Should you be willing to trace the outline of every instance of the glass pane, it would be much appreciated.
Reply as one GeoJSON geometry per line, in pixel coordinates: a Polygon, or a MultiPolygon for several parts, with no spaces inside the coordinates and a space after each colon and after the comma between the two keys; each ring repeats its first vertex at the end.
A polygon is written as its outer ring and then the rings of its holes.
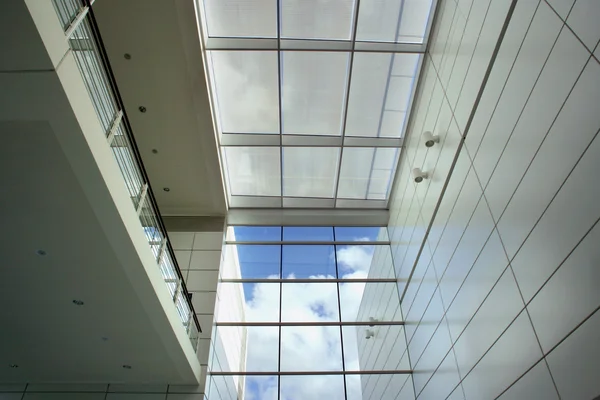
{"type": "Polygon", "coordinates": [[[353,136],[376,137],[380,136],[382,114],[392,62],[392,54],[355,53],[352,68],[352,80],[349,94],[348,113],[346,125],[346,136],[353,136]]]}
{"type": "Polygon", "coordinates": [[[220,371],[236,372],[239,371],[251,371],[260,372],[277,371],[278,365],[279,331],[279,327],[244,327],[218,326],[216,332],[216,341],[223,343],[215,346],[216,351],[215,358],[218,359],[218,366],[213,361],[213,368],[221,368],[215,370],[220,371]]]}
{"type": "Polygon", "coordinates": [[[332,241],[334,240],[332,227],[283,227],[283,241],[332,241]]]}
{"type": "Polygon", "coordinates": [[[349,53],[339,52],[298,52],[288,51],[283,53],[282,60],[282,102],[283,134],[340,135],[346,89],[347,75],[347,68],[349,53]]]}
{"type": "Polygon", "coordinates": [[[423,43],[432,3],[433,0],[404,0],[404,2],[400,24],[400,28],[396,37],[396,41],[402,43],[423,43]]]}
{"type": "Polygon", "coordinates": [[[419,58],[418,54],[394,54],[356,53],[354,57],[352,79],[349,97],[346,136],[379,137],[401,137],[406,113],[406,106],[401,109],[392,108],[392,104],[400,108],[403,99],[408,100],[419,58]],[[407,93],[402,92],[402,87],[398,87],[399,79],[410,82],[407,93]]]}
{"type": "Polygon", "coordinates": [[[413,77],[417,75],[417,68],[421,55],[414,53],[397,53],[392,55],[393,57],[393,64],[391,74],[392,76],[397,77],[403,76],[406,77],[413,77]]]}
{"type": "Polygon", "coordinates": [[[278,226],[274,227],[246,226],[228,226],[227,231],[226,240],[231,241],[266,241],[268,242],[281,240],[281,227],[278,226]]]}
{"type": "Polygon", "coordinates": [[[340,328],[336,326],[323,326],[295,327],[283,326],[281,329],[281,371],[335,371],[342,370],[342,356],[340,328]]]}
{"type": "Polygon", "coordinates": [[[281,316],[282,322],[303,322],[326,321],[339,321],[338,296],[336,283],[282,283],[282,301],[281,316]]]}
{"type": "Polygon", "coordinates": [[[279,127],[278,68],[277,52],[261,51],[211,51],[209,54],[218,114],[222,132],[227,133],[279,133],[279,127]]]}
{"type": "Polygon", "coordinates": [[[423,43],[424,38],[432,2],[432,0],[363,0],[360,4],[358,25],[357,30],[357,40],[362,41],[394,42],[407,43],[423,43]]]}
{"type": "Polygon", "coordinates": [[[390,282],[385,283],[375,282],[367,283],[340,283],[340,301],[342,321],[352,322],[359,321],[393,321],[399,305],[398,291],[396,283],[390,282]]]}
{"type": "MultiPolygon", "coordinates": [[[[402,390],[406,382],[410,378],[409,374],[364,374],[360,375],[346,375],[347,400],[380,399],[396,399],[398,395],[402,390]]],[[[410,391],[412,394],[412,387],[410,391]]]]}
{"type": "Polygon", "coordinates": [[[248,376],[239,378],[245,378],[245,394],[244,398],[239,400],[278,400],[278,376],[248,376]]]}
{"type": "Polygon", "coordinates": [[[243,360],[244,347],[247,341],[247,327],[240,327],[218,326],[213,339],[214,353],[212,363],[212,369],[216,371],[224,371],[229,372],[234,371],[238,371],[243,360]]]}
{"type": "Polygon", "coordinates": [[[345,148],[342,158],[339,182],[337,197],[340,198],[366,199],[368,194],[370,178],[375,155],[375,148],[345,148]]]}
{"type": "Polygon", "coordinates": [[[283,245],[282,278],[321,278],[336,278],[336,270],[334,249],[334,245],[283,245]]]}
{"type": "Polygon", "coordinates": [[[386,111],[406,113],[408,108],[414,77],[396,76],[392,76],[390,79],[386,100],[386,111]]]}
{"type": "Polygon", "coordinates": [[[221,282],[218,289],[219,293],[219,298],[217,318],[217,322],[279,322],[279,303],[280,283],[243,283],[221,282]]]}
{"type": "Polygon", "coordinates": [[[272,0],[204,0],[203,2],[208,28],[209,36],[216,37],[277,37],[277,8],[272,0]]]}
{"type": "Polygon", "coordinates": [[[386,200],[388,194],[397,157],[397,149],[393,148],[346,148],[343,153],[338,191],[338,198],[386,200]]]}
{"type": "MultiPolygon", "coordinates": [[[[347,399],[345,400],[364,400],[362,393],[361,377],[358,375],[348,375],[344,377],[346,381],[347,399]]],[[[400,391],[397,392],[400,393],[400,391]]]]}
{"type": "Polygon", "coordinates": [[[358,315],[366,283],[339,283],[340,299],[341,321],[351,322],[358,321],[358,315]]]}
{"type": "Polygon", "coordinates": [[[231,399],[235,399],[237,390],[236,380],[232,377],[228,376],[210,376],[207,382],[207,394],[206,396],[208,400],[216,400],[231,399]]]}
{"type": "MultiPolygon", "coordinates": [[[[358,345],[360,336],[364,341],[365,327],[363,326],[342,326],[343,347],[346,371],[355,371],[360,370],[359,347],[358,345]]],[[[364,348],[364,343],[362,343],[362,344],[364,348]]]]}
{"type": "Polygon", "coordinates": [[[354,0],[282,0],[282,37],[287,38],[312,39],[334,39],[349,40],[351,36],[352,20],[354,9],[354,0]]]}
{"type": "Polygon", "coordinates": [[[334,227],[335,235],[335,241],[382,241],[389,240],[387,231],[387,227],[334,227]]]}
{"type": "Polygon", "coordinates": [[[336,245],[338,268],[338,273],[339,277],[348,279],[355,278],[394,278],[393,271],[393,265],[391,257],[390,245],[369,245],[359,244],[357,245],[336,245]]]}
{"type": "Polygon", "coordinates": [[[297,197],[326,197],[330,198],[334,196],[336,175],[338,167],[340,148],[325,147],[321,148],[291,147],[287,147],[283,149],[283,192],[284,196],[297,197]]]}
{"type": "Polygon", "coordinates": [[[375,155],[367,195],[367,199],[384,200],[388,198],[397,162],[399,150],[395,148],[376,148],[375,155]]]}
{"type": "Polygon", "coordinates": [[[246,347],[247,353],[246,357],[245,371],[254,371],[258,372],[273,371],[277,371],[278,367],[279,331],[279,327],[245,327],[247,330],[247,342],[246,347]]]}
{"type": "Polygon", "coordinates": [[[218,293],[216,301],[215,314],[214,319],[219,322],[237,322],[246,320],[246,303],[244,292],[244,288],[242,283],[227,283],[219,282],[217,288],[218,293]]]}
{"type": "Polygon", "coordinates": [[[226,279],[236,279],[279,278],[280,274],[281,252],[281,246],[277,245],[224,245],[225,255],[223,265],[221,268],[221,278],[226,279]]]}
{"type": "Polygon", "coordinates": [[[229,195],[281,196],[280,173],[280,149],[272,147],[225,147],[223,150],[223,157],[229,190],[229,195]]]}
{"type": "Polygon", "coordinates": [[[333,376],[319,375],[312,376],[281,376],[281,400],[345,400],[343,375],[331,375],[333,376]]]}

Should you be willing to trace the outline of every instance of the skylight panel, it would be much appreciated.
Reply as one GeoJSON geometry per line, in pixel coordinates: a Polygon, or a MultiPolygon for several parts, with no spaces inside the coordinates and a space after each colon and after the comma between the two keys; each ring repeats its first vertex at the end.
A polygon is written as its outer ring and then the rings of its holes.
{"type": "Polygon", "coordinates": [[[345,0],[198,0],[203,44],[214,123],[221,152],[221,161],[230,208],[386,208],[416,89],[435,0],[345,0]]]}
{"type": "Polygon", "coordinates": [[[345,91],[347,84],[346,74],[348,67],[349,53],[339,52],[295,52],[291,51],[282,53],[282,117],[284,134],[329,135],[341,135],[341,126],[344,108],[345,91]]]}
{"type": "Polygon", "coordinates": [[[424,43],[433,0],[361,0],[360,5],[356,39],[360,41],[390,42],[407,43],[424,43]]]}
{"type": "Polygon", "coordinates": [[[282,0],[281,5],[282,11],[281,36],[285,38],[308,39],[321,39],[350,40],[352,32],[352,24],[355,5],[353,0],[282,0]]]}
{"type": "Polygon", "coordinates": [[[270,147],[226,147],[223,151],[223,156],[230,195],[253,196],[280,196],[281,192],[280,181],[281,177],[280,166],[280,153],[278,148],[270,147]]]}
{"type": "Polygon", "coordinates": [[[322,197],[333,198],[335,194],[335,188],[340,149],[331,147],[312,148],[304,147],[287,147],[283,149],[283,195],[291,197],[322,197]]]}
{"type": "Polygon", "coordinates": [[[396,159],[397,149],[391,148],[348,148],[344,150],[341,164],[340,179],[338,193],[338,198],[355,199],[386,199],[396,159]]]}
{"type": "Polygon", "coordinates": [[[203,2],[209,36],[214,37],[263,37],[261,38],[277,37],[277,9],[274,5],[273,0],[204,0],[203,2]]]}
{"type": "Polygon", "coordinates": [[[278,71],[277,52],[227,51],[213,51],[209,53],[210,57],[217,111],[222,133],[279,133],[279,120],[278,105],[279,101],[278,88],[278,71]]]}
{"type": "Polygon", "coordinates": [[[349,95],[349,100],[345,135],[363,137],[386,137],[399,138],[403,136],[404,121],[407,115],[408,101],[411,97],[413,84],[415,83],[419,54],[362,53],[354,54],[352,69],[352,80],[349,95]]]}

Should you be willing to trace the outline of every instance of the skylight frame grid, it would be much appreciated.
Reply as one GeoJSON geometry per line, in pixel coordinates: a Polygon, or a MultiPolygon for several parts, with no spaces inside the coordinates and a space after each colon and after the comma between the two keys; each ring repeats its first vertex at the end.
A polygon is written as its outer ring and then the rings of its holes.
{"type": "MultiPolygon", "coordinates": [[[[220,114],[213,117],[216,123],[218,144],[220,148],[232,146],[262,146],[277,147],[277,141],[280,152],[280,195],[276,202],[274,197],[264,196],[233,196],[230,184],[226,181],[228,208],[361,208],[384,209],[388,207],[397,167],[392,170],[384,199],[352,198],[338,198],[342,159],[345,147],[394,147],[401,150],[403,139],[406,133],[429,35],[433,16],[437,5],[437,0],[432,0],[424,36],[422,43],[363,40],[357,40],[360,5],[360,0],[355,1],[351,24],[352,28],[349,40],[325,38],[299,38],[282,36],[282,19],[281,0],[275,1],[277,9],[277,37],[225,37],[209,36],[209,30],[202,6],[204,0],[199,0],[198,12],[203,25],[200,29],[204,49],[207,53],[225,51],[272,51],[277,53],[277,65],[279,134],[250,134],[222,132],[220,114]],[[339,136],[332,135],[315,138],[310,135],[292,135],[283,133],[283,121],[286,116],[282,104],[283,57],[287,51],[304,52],[347,52],[349,59],[347,66],[347,75],[344,87],[344,100],[341,131],[339,136]],[[419,55],[416,71],[413,77],[405,115],[399,138],[351,136],[347,136],[348,107],[354,62],[354,55],[361,53],[375,53],[390,54],[407,53],[419,55]],[[338,147],[339,152],[333,197],[293,197],[285,196],[284,187],[284,147],[338,147]]],[[[208,71],[207,75],[213,95],[211,101],[214,102],[218,90],[214,85],[214,71],[208,71]]],[[[228,176],[228,172],[222,162],[224,176],[228,176]]]]}
{"type": "MultiPolygon", "coordinates": [[[[262,364],[251,364],[259,367],[248,368],[250,360],[246,360],[246,366],[236,370],[236,366],[208,365],[212,376],[275,376],[278,383],[278,398],[282,398],[281,386],[281,377],[292,376],[304,376],[311,377],[335,375],[342,377],[344,386],[338,388],[339,398],[348,399],[350,389],[346,386],[347,376],[357,376],[369,379],[369,376],[392,375],[400,379],[404,375],[412,373],[410,369],[404,369],[399,365],[394,368],[384,364],[370,364],[363,354],[365,348],[358,343],[354,343],[353,337],[359,334],[357,330],[369,329],[392,330],[402,332],[404,322],[399,307],[395,273],[388,234],[385,228],[374,226],[374,232],[364,233],[360,231],[363,227],[339,227],[332,226],[322,227],[285,226],[281,227],[257,227],[256,232],[249,232],[248,235],[257,234],[256,240],[250,236],[239,239],[234,235],[226,242],[232,245],[247,244],[249,239],[254,243],[259,243],[280,248],[279,255],[280,262],[279,267],[280,277],[284,270],[284,246],[305,246],[307,240],[314,240],[314,244],[322,246],[334,246],[335,274],[338,279],[278,279],[265,278],[259,279],[245,278],[229,279],[220,277],[219,282],[228,284],[261,283],[279,287],[277,294],[279,305],[277,312],[279,316],[277,321],[273,321],[273,314],[264,320],[246,321],[244,317],[239,320],[216,320],[214,337],[218,337],[223,329],[270,329],[272,333],[277,331],[277,345],[278,351],[269,361],[270,370],[262,364]],[[333,315],[329,318],[307,319],[285,318],[284,313],[284,285],[290,288],[309,283],[316,285],[335,285],[337,317],[333,315]],[[335,335],[335,343],[328,343],[328,351],[336,350],[339,342],[340,352],[334,354],[336,365],[325,365],[318,369],[313,365],[302,364],[298,368],[294,360],[287,359],[287,364],[281,362],[287,354],[283,349],[284,330],[298,334],[302,329],[317,330],[329,339],[335,335]],[[339,279],[339,275],[344,262],[338,257],[346,246],[370,247],[375,243],[381,243],[380,248],[381,252],[374,250],[367,277],[360,279],[339,279]],[[352,293],[347,293],[343,299],[341,293],[342,285],[349,283],[355,285],[364,281],[364,293],[360,296],[375,296],[384,292],[377,288],[385,286],[392,289],[386,291],[396,302],[375,300],[376,304],[385,305],[385,308],[374,310],[360,306],[355,317],[342,309],[351,305],[347,300],[353,297],[352,293]],[[375,276],[371,273],[373,268],[378,271],[383,268],[381,277],[375,276]],[[371,315],[378,315],[378,320],[370,319],[371,315]],[[277,368],[275,368],[275,355],[277,359],[277,368]],[[364,359],[367,363],[363,365],[360,361],[364,359]],[[288,236],[284,236],[287,228],[288,236]],[[347,363],[348,356],[351,362],[347,363]]],[[[233,232],[234,226],[230,226],[226,229],[233,232]]]]}

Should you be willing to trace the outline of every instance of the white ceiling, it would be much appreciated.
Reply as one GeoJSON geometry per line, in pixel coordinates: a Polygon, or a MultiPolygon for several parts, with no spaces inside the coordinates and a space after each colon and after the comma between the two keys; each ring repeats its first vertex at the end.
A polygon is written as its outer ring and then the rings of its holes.
{"type": "Polygon", "coordinates": [[[139,383],[143,382],[188,383],[196,381],[195,364],[188,357],[189,350],[180,342],[156,293],[108,186],[111,177],[103,176],[93,155],[88,141],[96,131],[87,128],[88,137],[82,133],[81,127],[100,129],[96,120],[80,113],[76,116],[73,110],[87,107],[92,116],[91,104],[86,102],[84,85],[74,70],[74,60],[67,55],[67,46],[50,2],[0,2],[0,50],[4,56],[0,64],[0,193],[0,303],[0,382],[108,382],[139,383]],[[54,68],[64,73],[62,82],[54,68]],[[75,305],[72,300],[84,301],[82,306],[75,305]],[[47,252],[45,256],[37,255],[38,249],[47,252]],[[130,365],[133,369],[125,370],[122,365],[130,365]],[[38,29],[45,35],[43,42],[38,29]]]}
{"type": "Polygon", "coordinates": [[[2,223],[0,234],[0,252],[3,258],[0,273],[0,320],[3,338],[0,342],[0,382],[181,382],[182,378],[160,336],[156,331],[131,285],[50,126],[48,122],[10,122],[0,122],[0,133],[3,143],[0,149],[0,177],[3,193],[0,197],[0,216],[2,223]],[[72,300],[83,300],[84,306],[74,305],[72,300]],[[131,370],[122,369],[124,364],[133,366],[131,370]],[[46,256],[37,255],[38,250],[46,251],[46,256]],[[9,368],[10,364],[18,364],[19,368],[9,368]]]}
{"type": "Polygon", "coordinates": [[[224,215],[226,211],[225,199],[199,42],[193,0],[157,1],[132,0],[128,1],[104,0],[94,4],[94,10],[126,110],[154,192],[163,215],[224,215]],[[146,107],[147,113],[140,113],[138,106],[146,107]],[[124,58],[125,53],[132,55],[129,61],[124,58]],[[168,187],[171,191],[165,192],[163,187],[168,187]]]}

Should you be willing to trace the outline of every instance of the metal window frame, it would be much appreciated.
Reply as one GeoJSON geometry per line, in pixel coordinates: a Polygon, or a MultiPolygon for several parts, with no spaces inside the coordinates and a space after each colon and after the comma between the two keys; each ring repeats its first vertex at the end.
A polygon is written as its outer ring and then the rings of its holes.
{"type": "MultiPolygon", "coordinates": [[[[296,279],[240,278],[232,279],[220,278],[218,282],[223,283],[243,284],[248,283],[266,283],[279,285],[279,308],[277,321],[220,321],[216,318],[214,323],[215,335],[218,335],[219,328],[258,328],[265,327],[278,328],[278,348],[277,371],[208,371],[211,376],[270,376],[277,377],[277,384],[281,389],[281,376],[290,376],[343,375],[362,375],[411,374],[413,370],[347,370],[344,340],[344,327],[351,327],[362,328],[377,326],[381,327],[404,326],[406,321],[398,320],[346,321],[342,319],[342,300],[340,296],[340,283],[380,283],[395,284],[399,282],[395,275],[390,240],[374,241],[359,241],[337,240],[335,226],[331,226],[332,240],[319,241],[317,240],[299,241],[284,240],[284,230],[282,226],[278,233],[279,239],[275,241],[257,240],[225,240],[225,245],[279,246],[281,250],[279,254],[279,272],[282,277],[283,267],[283,246],[298,245],[356,246],[389,246],[392,278],[339,278],[337,252],[335,252],[335,278],[329,279],[296,279]],[[342,369],[338,371],[281,371],[282,359],[282,329],[288,327],[339,327],[339,344],[341,348],[342,369]],[[337,294],[337,309],[339,320],[331,321],[282,321],[283,311],[283,283],[335,283],[337,294]]],[[[348,397],[346,379],[344,377],[344,397],[348,397]]],[[[378,228],[388,228],[378,225],[372,225],[378,228]]],[[[399,295],[397,287],[393,294],[399,295]]],[[[228,229],[236,225],[228,225],[228,229]]]]}
{"type": "MultiPolygon", "coordinates": [[[[391,172],[385,198],[381,200],[370,199],[368,189],[363,198],[344,199],[338,198],[339,186],[344,148],[349,147],[391,147],[400,150],[403,146],[402,140],[409,125],[410,111],[415,98],[417,85],[423,66],[423,56],[426,51],[434,14],[439,0],[432,1],[422,43],[369,41],[357,40],[360,0],[354,2],[354,11],[351,23],[352,28],[349,40],[295,39],[281,37],[281,10],[280,2],[276,2],[277,6],[276,36],[267,38],[247,37],[217,37],[209,35],[206,15],[202,0],[196,0],[196,8],[203,53],[203,58],[207,64],[208,52],[231,51],[268,51],[277,52],[278,74],[278,102],[279,134],[251,134],[222,132],[216,98],[216,92],[210,68],[205,68],[207,77],[216,138],[220,151],[228,146],[269,147],[279,147],[280,155],[280,195],[278,199],[265,196],[235,196],[231,194],[229,180],[225,185],[228,208],[234,209],[255,208],[288,209],[297,207],[333,209],[350,208],[358,208],[387,209],[392,194],[397,166],[391,172]],[[349,59],[345,89],[341,127],[341,135],[325,136],[314,138],[309,135],[298,138],[283,133],[282,98],[282,54],[287,51],[335,52],[345,52],[349,54],[349,59]],[[398,54],[407,53],[420,55],[409,97],[409,105],[399,138],[390,140],[386,138],[372,137],[349,137],[345,136],[353,68],[354,53],[369,53],[398,54]],[[335,147],[340,149],[334,181],[333,196],[327,202],[311,200],[303,203],[284,196],[283,155],[284,147],[335,147]]],[[[401,0],[397,29],[399,31],[404,0],[401,0]]],[[[221,167],[224,176],[228,176],[228,172],[220,154],[221,167]]],[[[396,165],[400,158],[397,154],[396,165]]]]}

